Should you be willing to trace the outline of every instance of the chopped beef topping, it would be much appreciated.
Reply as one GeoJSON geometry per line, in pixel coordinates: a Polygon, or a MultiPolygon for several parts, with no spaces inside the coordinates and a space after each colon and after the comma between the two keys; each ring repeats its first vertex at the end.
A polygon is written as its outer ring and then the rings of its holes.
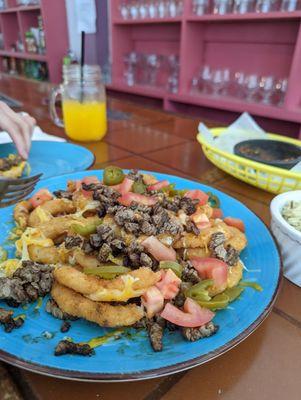
{"type": "Polygon", "coordinates": [[[152,345],[153,350],[157,352],[162,351],[163,347],[162,339],[163,339],[164,330],[166,322],[163,318],[159,316],[155,316],[154,318],[150,319],[148,319],[147,324],[148,333],[151,345],[152,345]]]}
{"type": "Polygon", "coordinates": [[[67,236],[65,239],[65,248],[67,249],[71,249],[77,247],[81,247],[84,241],[82,237],[78,235],[74,236],[67,236]]]}
{"type": "Polygon", "coordinates": [[[0,308],[0,324],[3,325],[5,333],[9,333],[13,330],[18,328],[22,326],[24,322],[24,319],[20,317],[19,317],[15,319],[13,317],[13,312],[10,310],[6,310],[2,308],[0,308]]]}
{"type": "Polygon", "coordinates": [[[97,228],[97,233],[100,237],[103,242],[109,242],[113,240],[115,236],[113,229],[109,226],[104,224],[103,225],[99,225],[97,228]]]}
{"type": "Polygon", "coordinates": [[[239,260],[239,252],[234,248],[230,245],[228,245],[226,249],[227,253],[227,263],[229,266],[233,266],[236,265],[239,260]]]}
{"type": "Polygon", "coordinates": [[[198,328],[182,328],[182,334],[186,340],[193,342],[203,338],[209,337],[216,333],[218,331],[219,327],[212,322],[210,322],[198,328]]]}
{"type": "Polygon", "coordinates": [[[72,200],[73,193],[71,191],[59,190],[58,191],[54,191],[53,193],[55,197],[60,198],[71,200],[72,200]]]}
{"type": "Polygon", "coordinates": [[[94,248],[93,248],[88,240],[84,240],[84,242],[82,246],[82,250],[85,252],[83,253],[90,254],[94,252],[94,248]]]}
{"type": "Polygon", "coordinates": [[[112,249],[111,248],[107,243],[103,243],[100,249],[99,250],[98,257],[97,257],[100,262],[104,262],[108,261],[108,259],[111,253],[112,253],[112,249]]]}
{"type": "Polygon", "coordinates": [[[223,232],[216,232],[211,235],[211,236],[209,244],[209,249],[211,250],[220,245],[223,245],[226,240],[225,236],[223,232]]]}
{"type": "Polygon", "coordinates": [[[96,353],[94,351],[88,344],[80,344],[76,343],[66,340],[61,340],[57,345],[55,349],[54,355],[57,356],[68,354],[76,354],[86,356],[90,356],[96,353]]]}
{"type": "Polygon", "coordinates": [[[12,300],[19,303],[23,303],[32,302],[38,299],[38,297],[44,297],[51,289],[53,280],[52,273],[52,267],[48,265],[40,264],[29,261],[22,261],[22,267],[18,268],[10,278],[4,277],[0,279],[0,299],[7,300],[12,300]]]}
{"type": "Polygon", "coordinates": [[[46,311],[54,317],[58,319],[65,320],[76,320],[77,318],[78,317],[74,317],[62,311],[57,304],[54,299],[49,299],[46,304],[46,311]]]}
{"type": "Polygon", "coordinates": [[[189,219],[186,223],[186,230],[188,233],[192,233],[198,236],[200,233],[200,231],[194,222],[190,220],[189,219]]]}
{"type": "Polygon", "coordinates": [[[194,268],[190,261],[184,261],[182,262],[183,268],[181,279],[186,282],[190,282],[193,284],[194,284],[198,283],[201,279],[199,278],[197,270],[194,268]]]}
{"type": "Polygon", "coordinates": [[[192,199],[188,197],[182,197],[180,200],[180,209],[182,209],[187,215],[191,215],[195,213],[197,209],[197,207],[196,207],[199,201],[198,199],[192,199]]]}
{"type": "Polygon", "coordinates": [[[63,322],[60,329],[61,332],[64,333],[68,332],[71,326],[70,322],[66,321],[63,321],[63,322]]]}
{"type": "Polygon", "coordinates": [[[151,257],[146,254],[147,253],[142,252],[140,255],[140,262],[141,266],[152,268],[153,266],[153,262],[151,257]]]}
{"type": "Polygon", "coordinates": [[[228,245],[225,249],[224,245],[226,240],[225,236],[223,232],[217,232],[213,234],[212,233],[209,243],[209,248],[211,252],[211,255],[216,258],[223,261],[229,265],[231,266],[236,265],[239,259],[239,252],[234,248],[230,245],[228,245]]]}

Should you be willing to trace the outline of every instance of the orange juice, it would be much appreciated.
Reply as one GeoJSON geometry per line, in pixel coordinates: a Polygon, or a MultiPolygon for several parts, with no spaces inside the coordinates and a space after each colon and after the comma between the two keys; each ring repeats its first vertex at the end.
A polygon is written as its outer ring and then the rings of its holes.
{"type": "Polygon", "coordinates": [[[102,139],[105,135],[107,130],[107,126],[106,103],[104,102],[93,101],[80,103],[82,102],[72,100],[63,100],[63,113],[65,130],[67,135],[72,139],[78,141],[97,141],[102,139]]]}

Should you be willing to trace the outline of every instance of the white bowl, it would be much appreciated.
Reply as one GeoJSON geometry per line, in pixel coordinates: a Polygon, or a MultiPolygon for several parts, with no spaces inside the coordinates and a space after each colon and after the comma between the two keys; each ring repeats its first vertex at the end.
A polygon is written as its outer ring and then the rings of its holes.
{"type": "Polygon", "coordinates": [[[291,281],[301,287],[301,233],[293,227],[282,217],[281,212],[282,209],[285,204],[290,201],[295,200],[301,201],[301,190],[297,190],[280,194],[273,199],[270,206],[272,219],[271,222],[271,229],[278,243],[281,252],[284,272],[284,276],[291,281]]]}

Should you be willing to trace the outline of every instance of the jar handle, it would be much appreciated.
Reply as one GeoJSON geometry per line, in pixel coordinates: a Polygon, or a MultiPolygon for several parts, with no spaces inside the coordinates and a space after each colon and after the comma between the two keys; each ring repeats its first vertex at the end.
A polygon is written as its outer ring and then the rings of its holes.
{"type": "Polygon", "coordinates": [[[61,118],[59,118],[59,117],[56,110],[56,102],[57,96],[62,95],[62,89],[59,87],[55,87],[57,88],[53,88],[50,95],[49,110],[51,118],[55,124],[56,125],[59,127],[64,127],[64,124],[61,118]]]}

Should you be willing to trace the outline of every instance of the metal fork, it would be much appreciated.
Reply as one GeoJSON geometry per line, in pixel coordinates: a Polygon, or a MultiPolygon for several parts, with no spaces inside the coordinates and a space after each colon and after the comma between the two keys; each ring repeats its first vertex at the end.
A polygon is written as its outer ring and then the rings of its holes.
{"type": "Polygon", "coordinates": [[[39,180],[42,175],[43,174],[39,174],[28,178],[11,179],[0,177],[0,209],[14,204],[20,201],[30,194],[33,190],[36,184],[39,180]]]}

